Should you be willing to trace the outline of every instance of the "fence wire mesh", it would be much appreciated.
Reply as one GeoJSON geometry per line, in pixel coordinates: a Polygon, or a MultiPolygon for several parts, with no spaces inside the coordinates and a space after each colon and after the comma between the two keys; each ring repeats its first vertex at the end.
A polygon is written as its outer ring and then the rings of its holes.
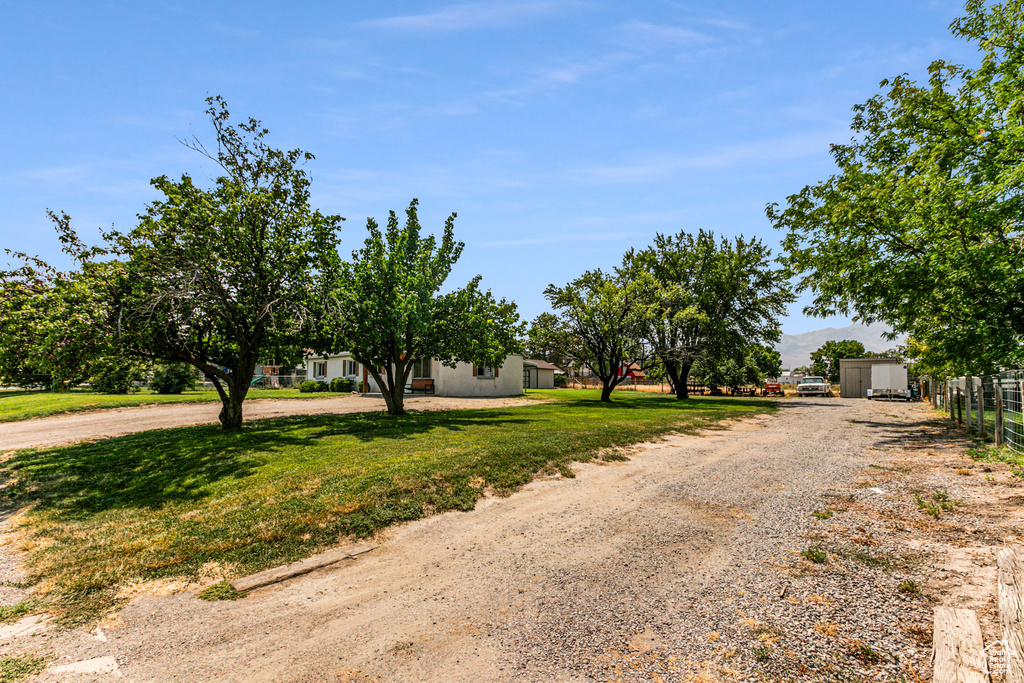
{"type": "Polygon", "coordinates": [[[941,381],[932,379],[933,395],[933,404],[970,430],[1003,443],[1013,451],[1024,454],[1024,417],[1021,412],[1024,401],[1024,370],[1013,370],[990,376],[967,378],[963,377],[941,381]]]}

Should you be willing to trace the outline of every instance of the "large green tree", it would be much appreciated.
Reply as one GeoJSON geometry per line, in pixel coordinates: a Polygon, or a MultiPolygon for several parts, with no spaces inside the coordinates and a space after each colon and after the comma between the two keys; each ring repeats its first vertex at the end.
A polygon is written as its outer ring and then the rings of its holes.
{"type": "MultiPolygon", "coordinates": [[[[337,269],[337,235],[341,217],[324,215],[309,206],[309,180],[302,166],[314,156],[301,150],[281,151],[266,144],[267,130],[254,118],[231,126],[227,106],[220,98],[208,98],[208,113],[216,135],[216,150],[210,151],[196,138],[187,144],[217,163],[222,172],[207,190],[196,185],[188,174],[175,181],[163,175],[151,182],[165,197],[149,205],[133,231],[105,233],[106,247],[82,250],[83,274],[104,267],[107,280],[89,291],[101,294],[103,316],[90,321],[95,333],[115,343],[126,357],[188,363],[212,382],[221,399],[220,421],[224,429],[238,429],[242,423],[242,406],[256,367],[265,350],[301,344],[319,305],[320,280],[337,269]]],[[[66,215],[54,216],[62,242],[80,245],[66,215]]]]}
{"type": "Polygon", "coordinates": [[[653,360],[652,350],[644,336],[646,330],[644,294],[650,288],[648,284],[620,273],[610,274],[594,269],[562,287],[549,284],[544,293],[561,321],[557,327],[565,332],[563,339],[571,344],[568,353],[575,361],[587,367],[602,382],[601,401],[610,402],[613,389],[627,378],[627,370],[632,367],[646,369],[653,360]]]}
{"type": "Polygon", "coordinates": [[[631,282],[642,283],[645,308],[643,338],[648,340],[662,362],[679,399],[686,399],[689,373],[695,362],[714,354],[717,358],[742,357],[746,348],[752,344],[777,341],[781,333],[780,320],[793,297],[784,272],[772,266],[770,250],[759,240],[741,237],[717,240],[712,232],[700,230],[696,236],[682,231],[675,235],[657,235],[653,245],[641,251],[630,250],[625,256],[622,271],[631,282]]]}
{"type": "Polygon", "coordinates": [[[840,378],[839,363],[840,359],[864,358],[866,353],[863,343],[855,340],[828,340],[820,347],[810,354],[813,374],[825,377],[832,382],[838,382],[840,378]]]}
{"type": "Polygon", "coordinates": [[[864,322],[883,321],[928,348],[931,360],[941,359],[947,371],[980,373],[1024,361],[1024,228],[1021,220],[1024,204],[1024,17],[1021,0],[988,4],[975,0],[966,4],[966,16],[951,24],[952,33],[978,45],[981,65],[973,69],[939,60],[930,64],[928,81],[919,83],[903,75],[882,82],[883,91],[855,109],[852,142],[831,147],[837,173],[788,197],[786,208],[768,205],[767,215],[784,234],[788,266],[816,296],[805,312],[816,315],[849,314],[864,322]]]}
{"type": "Polygon", "coordinates": [[[334,314],[324,319],[321,352],[347,351],[365,368],[381,389],[389,415],[403,415],[405,386],[415,362],[433,357],[449,368],[460,362],[500,368],[509,354],[522,352],[518,338],[523,332],[514,302],[494,299],[490,292],[479,290],[480,276],[474,277],[466,286],[447,293],[440,292],[465,245],[453,239],[455,213],[447,219],[440,244],[433,235],[423,236],[417,213],[418,202],[414,199],[406,210],[404,227],[393,210],[383,232],[372,218],[367,221],[368,236],[362,248],[353,252],[351,262],[344,263],[332,281],[330,294],[334,314]]]}

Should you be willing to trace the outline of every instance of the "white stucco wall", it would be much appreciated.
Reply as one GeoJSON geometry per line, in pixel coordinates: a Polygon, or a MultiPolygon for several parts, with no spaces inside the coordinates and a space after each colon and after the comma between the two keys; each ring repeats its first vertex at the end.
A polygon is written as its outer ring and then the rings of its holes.
{"type": "Polygon", "coordinates": [[[499,370],[497,378],[478,378],[473,375],[473,365],[460,363],[454,368],[436,367],[435,390],[437,395],[459,397],[489,397],[521,395],[523,391],[523,355],[510,355],[499,370]]]}
{"type": "MultiPolygon", "coordinates": [[[[472,364],[459,363],[455,368],[445,367],[435,360],[431,363],[431,374],[434,381],[434,395],[458,397],[498,397],[519,395],[523,394],[523,355],[510,355],[497,373],[498,378],[479,378],[474,376],[472,364]]],[[[307,358],[307,378],[329,382],[333,378],[342,376],[342,360],[351,360],[350,354],[331,356],[327,359],[327,373],[325,378],[313,377],[313,362],[323,360],[323,356],[307,358]]],[[[369,392],[380,392],[372,377],[368,377],[369,392]]],[[[362,369],[360,365],[357,380],[362,380],[362,369]]],[[[552,374],[551,384],[548,388],[553,388],[553,371],[547,371],[552,374]]]]}
{"type": "Polygon", "coordinates": [[[538,375],[537,388],[542,389],[554,389],[554,369],[546,369],[538,368],[537,371],[538,375]]]}
{"type": "MultiPolygon", "coordinates": [[[[314,362],[324,362],[323,356],[310,357],[306,361],[307,380],[312,380],[323,381],[329,383],[332,379],[346,376],[342,374],[343,370],[343,361],[352,360],[350,354],[346,353],[342,354],[329,356],[326,360],[327,364],[327,369],[326,376],[322,377],[314,376],[314,362]]],[[[358,381],[362,379],[362,367],[357,364],[357,375],[346,375],[358,381]]]]}

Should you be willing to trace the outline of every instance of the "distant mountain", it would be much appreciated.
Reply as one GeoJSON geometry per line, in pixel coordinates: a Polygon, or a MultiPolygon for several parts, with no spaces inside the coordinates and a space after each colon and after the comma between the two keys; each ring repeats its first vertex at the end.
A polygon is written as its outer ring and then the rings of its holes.
{"type": "Polygon", "coordinates": [[[905,338],[901,337],[891,341],[884,339],[882,335],[890,330],[887,326],[880,323],[870,325],[855,324],[840,328],[827,328],[795,335],[783,334],[779,343],[774,346],[781,353],[783,369],[792,369],[799,366],[810,365],[810,354],[819,348],[827,341],[855,340],[864,344],[866,351],[883,352],[905,342],[905,338]]]}

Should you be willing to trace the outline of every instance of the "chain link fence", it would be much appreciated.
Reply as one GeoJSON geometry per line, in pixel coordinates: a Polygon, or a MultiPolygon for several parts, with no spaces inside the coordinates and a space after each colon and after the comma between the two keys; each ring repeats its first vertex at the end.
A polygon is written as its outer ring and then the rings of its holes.
{"type": "Polygon", "coordinates": [[[934,406],[948,413],[951,419],[986,438],[991,437],[997,445],[1005,445],[1016,453],[1024,454],[1024,420],[1022,416],[1022,395],[1024,391],[1024,370],[1014,370],[983,377],[965,377],[943,380],[931,379],[931,399],[934,406]]]}

